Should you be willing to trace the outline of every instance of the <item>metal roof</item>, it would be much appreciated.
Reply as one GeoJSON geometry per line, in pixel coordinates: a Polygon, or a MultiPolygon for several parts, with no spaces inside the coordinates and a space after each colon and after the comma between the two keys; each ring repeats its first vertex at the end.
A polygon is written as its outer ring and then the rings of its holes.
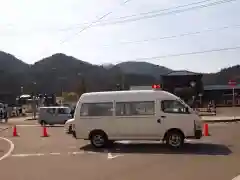
{"type": "Polygon", "coordinates": [[[201,75],[198,73],[191,72],[189,71],[184,70],[180,71],[174,71],[164,75],[165,76],[180,76],[195,75],[201,75]]]}

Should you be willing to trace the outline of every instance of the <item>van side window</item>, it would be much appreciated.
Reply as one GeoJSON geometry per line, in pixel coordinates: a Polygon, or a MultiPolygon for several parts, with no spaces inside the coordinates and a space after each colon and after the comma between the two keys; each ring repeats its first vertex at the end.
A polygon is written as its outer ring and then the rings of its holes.
{"type": "Polygon", "coordinates": [[[116,116],[127,116],[144,115],[153,115],[155,112],[155,105],[154,101],[146,101],[142,102],[117,102],[116,105],[116,116]]]}
{"type": "Polygon", "coordinates": [[[181,113],[179,114],[183,113],[183,114],[187,113],[186,111],[186,107],[180,102],[176,100],[163,100],[161,103],[161,107],[163,112],[168,113],[181,113]]]}
{"type": "Polygon", "coordinates": [[[70,113],[69,109],[65,108],[59,108],[58,111],[59,114],[69,114],[70,113]]]}
{"type": "Polygon", "coordinates": [[[55,114],[55,110],[57,109],[54,108],[49,108],[45,111],[47,111],[47,113],[51,114],[55,114]]]}
{"type": "Polygon", "coordinates": [[[112,102],[108,102],[106,103],[86,103],[82,104],[80,112],[80,116],[112,116],[113,114],[113,104],[112,102]]]}

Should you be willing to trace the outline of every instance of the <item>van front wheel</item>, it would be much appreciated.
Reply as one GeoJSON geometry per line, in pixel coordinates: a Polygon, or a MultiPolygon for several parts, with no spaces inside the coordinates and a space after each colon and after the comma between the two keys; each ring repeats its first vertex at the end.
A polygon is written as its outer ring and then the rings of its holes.
{"type": "Polygon", "coordinates": [[[90,137],[91,144],[96,148],[102,148],[106,146],[108,142],[108,139],[105,133],[101,131],[96,131],[92,133],[90,137]]]}
{"type": "Polygon", "coordinates": [[[178,149],[182,147],[184,143],[184,136],[181,132],[174,130],[176,131],[172,131],[168,132],[166,139],[166,144],[170,147],[176,149],[178,149]]]}

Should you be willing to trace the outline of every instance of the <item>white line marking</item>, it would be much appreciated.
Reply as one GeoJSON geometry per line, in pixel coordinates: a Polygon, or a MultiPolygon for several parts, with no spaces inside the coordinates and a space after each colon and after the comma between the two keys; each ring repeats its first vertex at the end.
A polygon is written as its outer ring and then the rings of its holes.
{"type": "Polygon", "coordinates": [[[61,153],[48,153],[51,155],[61,155],[61,153]]]}
{"type": "Polygon", "coordinates": [[[41,156],[46,155],[41,153],[37,153],[35,154],[14,154],[11,156],[16,157],[23,157],[36,156],[41,156]]]}
{"type": "Polygon", "coordinates": [[[85,151],[89,154],[97,154],[97,152],[91,151],[85,151]]]}
{"type": "Polygon", "coordinates": [[[37,125],[30,124],[26,124],[24,125],[15,125],[18,127],[40,127],[40,125],[35,124],[37,125]]]}
{"type": "Polygon", "coordinates": [[[75,155],[78,154],[84,154],[84,152],[82,151],[78,152],[74,152],[70,153],[75,155]]]}
{"type": "Polygon", "coordinates": [[[8,152],[6,153],[1,157],[0,156],[0,161],[8,157],[9,156],[10,156],[14,149],[14,145],[12,141],[6,138],[2,137],[0,137],[0,139],[2,139],[6,141],[10,144],[10,148],[8,152]]]}
{"type": "Polygon", "coordinates": [[[232,179],[233,180],[240,180],[240,175],[237,176],[232,179]]]}
{"type": "Polygon", "coordinates": [[[132,142],[130,141],[118,141],[118,143],[125,144],[130,144],[132,142]]]}
{"type": "Polygon", "coordinates": [[[119,154],[120,155],[113,155],[110,153],[108,153],[107,159],[112,159],[122,156],[124,156],[119,154]]]}

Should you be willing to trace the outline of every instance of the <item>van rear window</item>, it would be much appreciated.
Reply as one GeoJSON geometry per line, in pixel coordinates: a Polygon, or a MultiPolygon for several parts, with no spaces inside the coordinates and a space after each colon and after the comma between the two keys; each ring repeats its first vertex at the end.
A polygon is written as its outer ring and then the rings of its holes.
{"type": "Polygon", "coordinates": [[[80,116],[113,116],[113,103],[111,102],[108,102],[104,103],[86,103],[82,104],[80,112],[80,116]]]}

